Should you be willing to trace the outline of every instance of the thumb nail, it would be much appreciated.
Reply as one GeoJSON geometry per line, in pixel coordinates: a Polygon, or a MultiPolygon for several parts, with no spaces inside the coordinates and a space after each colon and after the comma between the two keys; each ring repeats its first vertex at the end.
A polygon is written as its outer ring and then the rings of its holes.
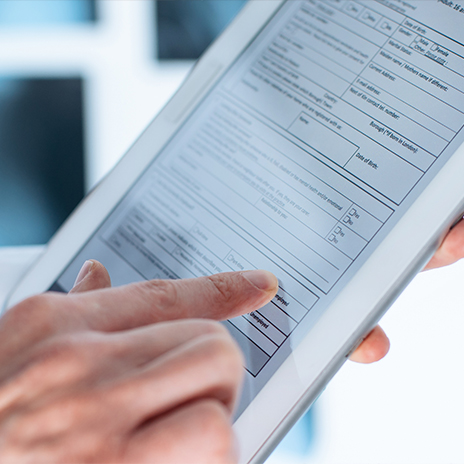
{"type": "Polygon", "coordinates": [[[94,262],[90,260],[86,260],[88,261],[85,261],[78,274],[73,287],[74,287],[81,283],[90,272],[92,268],[94,262]]]}
{"type": "Polygon", "coordinates": [[[275,275],[268,271],[262,270],[252,270],[248,271],[242,272],[242,276],[246,278],[250,283],[259,289],[265,291],[275,291],[278,286],[278,281],[275,275]]]}

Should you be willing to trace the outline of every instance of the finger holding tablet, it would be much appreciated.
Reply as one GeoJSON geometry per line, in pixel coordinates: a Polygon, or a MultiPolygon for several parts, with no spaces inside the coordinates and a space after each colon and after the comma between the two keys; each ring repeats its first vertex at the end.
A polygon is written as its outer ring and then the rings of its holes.
{"type": "Polygon", "coordinates": [[[464,221],[462,218],[455,226],[450,229],[443,242],[435,254],[426,266],[425,270],[433,269],[449,265],[463,258],[464,258],[464,221]]]}
{"type": "MultiPolygon", "coordinates": [[[[429,270],[434,269],[452,264],[463,258],[464,258],[464,221],[462,218],[448,233],[439,248],[423,270],[429,270]]],[[[366,337],[363,341],[350,357],[350,360],[361,363],[369,363],[377,361],[381,359],[388,353],[390,345],[389,339],[380,326],[376,326],[366,337]]]]}

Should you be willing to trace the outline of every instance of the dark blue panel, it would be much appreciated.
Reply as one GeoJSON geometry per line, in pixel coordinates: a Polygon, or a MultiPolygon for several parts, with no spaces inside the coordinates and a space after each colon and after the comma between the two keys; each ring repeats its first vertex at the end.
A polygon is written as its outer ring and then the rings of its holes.
{"type": "Polygon", "coordinates": [[[158,58],[162,60],[185,59],[197,59],[209,45],[231,21],[241,9],[247,0],[157,0],[157,24],[158,58]]]}
{"type": "Polygon", "coordinates": [[[82,92],[83,83],[81,78],[9,78],[0,78],[0,246],[45,243],[74,208],[84,194],[84,166],[82,92]]]}

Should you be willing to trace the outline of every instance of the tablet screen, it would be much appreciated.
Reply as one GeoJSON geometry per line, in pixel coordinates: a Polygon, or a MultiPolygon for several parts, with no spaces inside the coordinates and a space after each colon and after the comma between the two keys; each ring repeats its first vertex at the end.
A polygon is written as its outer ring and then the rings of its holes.
{"type": "Polygon", "coordinates": [[[246,360],[246,382],[239,413],[245,408],[359,268],[463,140],[461,129],[464,122],[464,9],[459,10],[442,1],[435,2],[383,0],[373,1],[290,1],[284,4],[192,113],[58,279],[52,290],[70,291],[82,262],[93,257],[108,267],[114,286],[145,279],[174,279],[208,275],[219,272],[263,268],[276,273],[281,287],[274,300],[262,309],[224,323],[243,350],[246,360]]]}

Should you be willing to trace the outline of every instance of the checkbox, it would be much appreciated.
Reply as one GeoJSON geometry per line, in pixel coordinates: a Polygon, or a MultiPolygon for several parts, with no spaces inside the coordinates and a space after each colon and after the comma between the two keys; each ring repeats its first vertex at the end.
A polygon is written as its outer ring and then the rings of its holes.
{"type": "Polygon", "coordinates": [[[352,216],[356,214],[357,212],[355,208],[352,208],[349,213],[350,216],[352,216]]]}
{"type": "Polygon", "coordinates": [[[392,28],[391,25],[387,22],[383,22],[381,26],[381,29],[389,31],[393,29],[392,28]]]}
{"type": "Polygon", "coordinates": [[[345,223],[351,222],[349,221],[351,220],[349,216],[346,216],[343,220],[344,224],[345,223]]]}
{"type": "Polygon", "coordinates": [[[334,232],[335,234],[339,234],[341,232],[341,228],[339,227],[337,227],[334,232]]]}
{"type": "Polygon", "coordinates": [[[329,241],[332,242],[336,240],[336,238],[334,234],[333,234],[329,236],[329,241]]]}

